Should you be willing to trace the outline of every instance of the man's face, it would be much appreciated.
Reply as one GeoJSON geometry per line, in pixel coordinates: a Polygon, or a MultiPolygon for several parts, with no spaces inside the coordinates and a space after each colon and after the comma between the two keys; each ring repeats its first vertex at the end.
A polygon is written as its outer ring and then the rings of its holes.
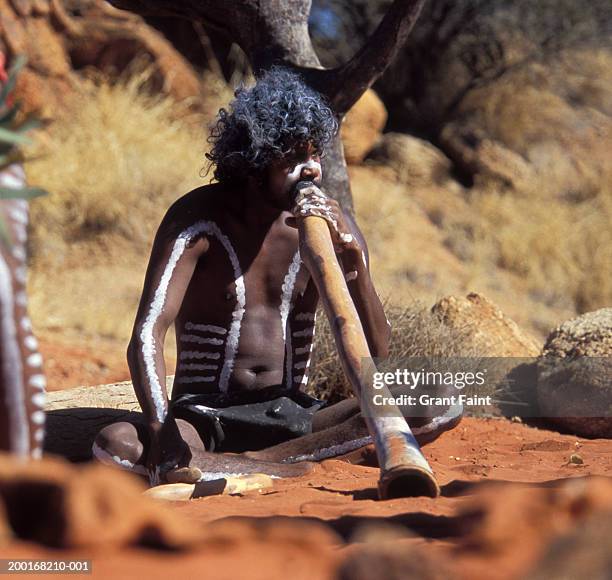
{"type": "Polygon", "coordinates": [[[272,163],[268,169],[266,189],[269,196],[283,209],[291,209],[293,202],[293,194],[295,186],[299,181],[310,181],[320,187],[322,176],[321,162],[319,154],[309,142],[295,147],[289,155],[272,163]]]}

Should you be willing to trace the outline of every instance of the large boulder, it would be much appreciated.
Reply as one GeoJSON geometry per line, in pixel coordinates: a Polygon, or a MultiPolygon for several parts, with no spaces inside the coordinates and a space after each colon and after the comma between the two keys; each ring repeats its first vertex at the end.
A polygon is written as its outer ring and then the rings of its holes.
{"type": "Polygon", "coordinates": [[[471,293],[464,297],[450,296],[443,298],[432,307],[432,312],[437,315],[446,325],[466,333],[467,337],[473,344],[474,350],[482,357],[537,357],[540,352],[537,342],[530,336],[519,328],[516,323],[502,312],[495,304],[479,293],[471,293]]]}
{"type": "Polygon", "coordinates": [[[362,162],[367,154],[379,139],[387,119],[387,112],[382,102],[372,89],[367,90],[347,114],[342,125],[342,136],[347,164],[358,164],[362,162]]]}
{"type": "Polygon", "coordinates": [[[35,1],[23,0],[18,1],[0,0],[0,51],[7,55],[9,62],[18,55],[25,55],[29,61],[19,77],[16,92],[26,111],[33,111],[45,118],[53,118],[82,84],[84,77],[92,71],[102,71],[117,74],[127,69],[137,59],[150,66],[150,82],[154,88],[179,100],[200,96],[203,92],[200,79],[187,60],[157,31],[148,25],[139,16],[113,9],[105,0],[92,0],[81,2],[39,0],[35,1]]]}
{"type": "Polygon", "coordinates": [[[385,134],[370,152],[368,158],[393,169],[399,181],[410,185],[425,185],[433,183],[442,183],[448,180],[451,167],[451,162],[441,151],[427,141],[405,134],[391,132],[385,134]]]}
{"type": "Polygon", "coordinates": [[[538,363],[538,374],[537,395],[542,416],[552,423],[581,436],[612,438],[612,308],[604,308],[578,317],[563,323],[550,334],[545,344],[542,355],[538,363]]]}

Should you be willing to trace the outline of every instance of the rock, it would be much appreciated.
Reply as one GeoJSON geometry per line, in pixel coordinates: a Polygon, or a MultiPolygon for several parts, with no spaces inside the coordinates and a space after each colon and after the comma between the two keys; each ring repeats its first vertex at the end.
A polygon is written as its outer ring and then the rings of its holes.
{"type": "Polygon", "coordinates": [[[143,545],[168,549],[183,549],[204,541],[202,530],[190,525],[179,515],[171,512],[157,503],[142,496],[145,485],[132,475],[98,464],[75,467],[58,458],[45,458],[39,461],[22,462],[6,454],[0,454],[0,515],[4,510],[4,517],[0,524],[6,526],[19,538],[61,548],[84,548],[143,545]]]}
{"type": "Polygon", "coordinates": [[[514,321],[508,317],[493,303],[484,296],[477,293],[470,293],[464,299],[451,296],[443,298],[432,307],[432,313],[437,315],[448,326],[467,333],[479,356],[486,357],[536,357],[541,352],[535,340],[520,329],[514,321]]]}
{"type": "MultiPolygon", "coordinates": [[[[466,533],[461,542],[462,546],[487,553],[521,553],[523,557],[537,557],[548,544],[558,536],[569,532],[595,514],[612,510],[612,482],[606,477],[585,477],[575,479],[557,480],[546,486],[539,486],[508,484],[489,484],[467,501],[460,514],[463,529],[466,533]]],[[[560,578],[557,574],[549,578],[560,578]]]]}
{"type": "Polygon", "coordinates": [[[385,133],[369,154],[367,158],[392,168],[396,174],[398,181],[412,185],[424,185],[434,183],[444,183],[449,177],[449,172],[451,168],[451,162],[442,152],[428,142],[406,134],[396,133],[385,133]]]}
{"type": "MultiPolygon", "coordinates": [[[[62,456],[72,461],[85,461],[91,459],[91,448],[96,435],[103,427],[118,421],[127,421],[136,422],[141,420],[142,416],[131,382],[123,382],[114,384],[70,389],[48,393],[45,408],[47,415],[45,446],[45,452],[62,456]]],[[[167,377],[167,387],[171,389],[173,377],[167,377]]]]}
{"type": "Polygon", "coordinates": [[[453,576],[449,562],[438,554],[434,557],[413,542],[415,536],[400,526],[392,524],[370,523],[357,528],[351,539],[352,547],[340,565],[335,577],[339,580],[368,580],[372,578],[383,578],[387,580],[442,580],[453,576]]]}
{"type": "Polygon", "coordinates": [[[612,438],[612,308],[604,308],[578,317],[563,323],[550,334],[545,344],[542,355],[538,362],[537,396],[542,415],[551,423],[576,434],[589,437],[601,437],[612,438]]]}
{"type": "Polygon", "coordinates": [[[387,116],[386,110],[382,102],[373,90],[368,89],[347,114],[342,125],[342,138],[344,143],[345,157],[348,164],[360,164],[380,137],[386,122],[387,116]]]}
{"type": "Polygon", "coordinates": [[[41,0],[34,2],[20,2],[0,0],[0,51],[5,52],[10,62],[16,55],[25,55],[29,61],[20,76],[16,91],[26,112],[35,112],[43,118],[53,119],[80,86],[88,70],[97,70],[116,74],[123,71],[137,59],[151,65],[151,83],[155,89],[180,100],[202,95],[202,86],[198,75],[187,61],[161,34],[135,15],[117,10],[102,0],[83,1],[76,7],[67,0],[56,2],[41,0]]]}
{"type": "Polygon", "coordinates": [[[601,513],[592,515],[575,529],[553,542],[548,548],[545,554],[530,573],[525,576],[526,580],[570,579],[587,578],[593,580],[609,580],[612,567],[612,536],[609,532],[612,527],[612,510],[608,510],[601,513]]]}

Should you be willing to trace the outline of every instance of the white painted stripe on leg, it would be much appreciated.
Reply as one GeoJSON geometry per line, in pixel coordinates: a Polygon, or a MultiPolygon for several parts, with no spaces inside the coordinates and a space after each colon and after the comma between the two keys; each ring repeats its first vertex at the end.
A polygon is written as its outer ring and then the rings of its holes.
{"type": "Polygon", "coordinates": [[[139,474],[144,475],[148,475],[146,468],[142,465],[135,464],[126,459],[122,459],[119,457],[111,454],[102,448],[95,442],[92,444],[92,454],[97,460],[106,465],[115,466],[139,474]]]}
{"type": "Polygon", "coordinates": [[[285,463],[294,463],[306,461],[319,461],[345,454],[370,444],[372,443],[372,436],[368,436],[334,445],[316,450],[309,454],[288,457],[281,462],[285,463]]]}
{"type": "Polygon", "coordinates": [[[12,442],[12,451],[21,456],[27,456],[29,452],[29,443],[30,435],[24,395],[23,370],[15,318],[15,308],[11,280],[10,270],[0,253],[0,348],[3,354],[0,358],[1,364],[2,381],[5,386],[5,403],[8,409],[9,430],[12,442]]]}

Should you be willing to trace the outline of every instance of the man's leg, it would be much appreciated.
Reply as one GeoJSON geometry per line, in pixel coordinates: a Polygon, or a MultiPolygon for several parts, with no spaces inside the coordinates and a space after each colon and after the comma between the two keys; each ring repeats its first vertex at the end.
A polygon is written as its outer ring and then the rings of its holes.
{"type": "MultiPolygon", "coordinates": [[[[312,433],[259,451],[247,453],[249,457],[269,461],[293,463],[303,461],[317,461],[345,454],[372,443],[372,441],[361,413],[360,405],[356,398],[350,398],[315,412],[312,425],[312,433]]],[[[405,412],[405,417],[420,446],[424,445],[436,439],[444,432],[453,428],[460,422],[462,415],[462,407],[452,407],[445,409],[426,407],[417,411],[413,408],[399,408],[405,412]],[[427,416],[436,410],[438,414],[427,416]]],[[[392,394],[396,396],[407,393],[407,387],[396,387],[391,389],[392,394]]]]}
{"type": "MultiPolygon", "coordinates": [[[[202,471],[203,479],[217,479],[223,477],[252,473],[262,473],[279,477],[295,477],[309,472],[312,468],[310,464],[293,465],[276,463],[268,461],[259,461],[241,454],[228,454],[208,452],[196,429],[186,420],[176,419],[182,437],[190,447],[192,455],[190,466],[196,467],[202,471]]],[[[148,436],[145,425],[120,422],[108,426],[101,430],[93,445],[93,455],[104,464],[116,466],[141,475],[149,476],[144,464],[148,445],[148,436]]]]}

